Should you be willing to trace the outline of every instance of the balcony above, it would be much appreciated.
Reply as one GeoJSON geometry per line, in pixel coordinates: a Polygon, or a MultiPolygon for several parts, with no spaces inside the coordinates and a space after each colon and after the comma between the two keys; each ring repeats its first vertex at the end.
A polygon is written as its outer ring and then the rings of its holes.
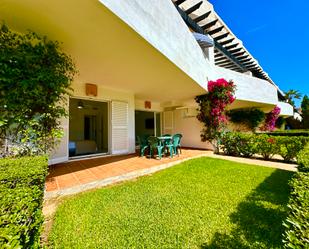
{"type": "Polygon", "coordinates": [[[215,66],[216,78],[224,78],[227,80],[233,80],[236,85],[236,100],[240,101],[251,102],[255,103],[256,107],[260,107],[260,104],[265,104],[270,106],[270,107],[274,106],[278,103],[277,88],[273,85],[268,82],[268,81],[254,77],[244,73],[241,73],[217,66],[215,66]]]}
{"type": "Polygon", "coordinates": [[[280,107],[281,110],[280,115],[281,116],[285,117],[292,116],[294,115],[294,111],[292,106],[288,103],[279,101],[277,105],[279,107],[280,107]]]}

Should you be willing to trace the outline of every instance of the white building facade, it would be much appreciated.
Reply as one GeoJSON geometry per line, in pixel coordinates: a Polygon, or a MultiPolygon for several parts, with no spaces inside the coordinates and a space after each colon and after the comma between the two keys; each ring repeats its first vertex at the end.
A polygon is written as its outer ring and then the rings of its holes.
{"type": "Polygon", "coordinates": [[[61,41],[63,50],[72,56],[79,72],[72,84],[73,92],[67,103],[70,118],[62,120],[64,135],[58,148],[51,156],[51,164],[67,161],[71,158],[95,156],[107,154],[112,155],[134,153],[136,146],[136,136],[142,134],[153,135],[183,133],[182,147],[209,148],[209,145],[200,141],[200,131],[202,127],[196,117],[196,105],[194,101],[195,96],[207,93],[207,81],[222,78],[234,81],[237,87],[236,99],[231,108],[259,108],[267,112],[279,105],[283,116],[293,116],[293,108],[283,101],[282,93],[240,41],[217,14],[209,1],[183,0],[87,0],[46,1],[32,0],[4,0],[0,7],[0,13],[7,26],[22,33],[29,29],[54,40],[61,41]]]}

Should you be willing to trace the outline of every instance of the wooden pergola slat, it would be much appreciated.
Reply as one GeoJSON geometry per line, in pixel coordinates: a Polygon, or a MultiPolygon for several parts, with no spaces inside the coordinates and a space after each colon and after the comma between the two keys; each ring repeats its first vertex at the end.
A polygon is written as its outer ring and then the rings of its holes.
{"type": "Polygon", "coordinates": [[[205,19],[210,15],[211,11],[209,11],[204,14],[195,18],[195,19],[192,20],[197,23],[205,19]]]}
{"type": "Polygon", "coordinates": [[[203,2],[204,1],[201,1],[199,2],[193,6],[186,10],[185,11],[186,14],[188,15],[195,11],[195,10],[199,9],[203,2]]]}

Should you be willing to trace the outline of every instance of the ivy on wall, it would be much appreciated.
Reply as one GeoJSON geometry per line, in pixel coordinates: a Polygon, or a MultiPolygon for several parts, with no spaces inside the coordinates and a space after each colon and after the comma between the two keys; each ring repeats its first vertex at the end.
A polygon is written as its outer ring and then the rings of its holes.
{"type": "Polygon", "coordinates": [[[265,114],[264,112],[260,110],[255,108],[250,108],[252,109],[238,109],[229,111],[227,114],[230,119],[230,121],[236,124],[244,124],[253,131],[265,120],[265,114]]]}

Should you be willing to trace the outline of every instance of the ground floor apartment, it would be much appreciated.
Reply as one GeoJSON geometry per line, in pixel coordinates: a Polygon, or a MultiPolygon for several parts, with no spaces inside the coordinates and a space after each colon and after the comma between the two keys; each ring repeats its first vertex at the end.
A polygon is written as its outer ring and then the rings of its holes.
{"type": "MultiPolygon", "coordinates": [[[[136,147],[136,137],[140,135],[153,135],[182,133],[183,137],[181,143],[183,147],[198,148],[210,148],[208,144],[200,141],[200,133],[202,126],[196,118],[196,105],[194,98],[198,95],[207,93],[207,81],[222,78],[235,81],[236,89],[236,100],[230,108],[258,108],[268,113],[278,104],[282,115],[289,116],[293,115],[293,108],[286,103],[279,101],[278,94],[279,90],[277,86],[266,78],[258,77],[244,67],[240,72],[226,68],[215,63],[216,58],[226,57],[228,54],[216,56],[217,47],[203,40],[206,36],[201,34],[197,38],[178,12],[173,1],[167,0],[146,1],[142,0],[127,1],[97,0],[86,1],[80,0],[55,1],[19,0],[4,1],[0,8],[1,17],[9,27],[18,32],[33,31],[52,40],[61,42],[61,50],[72,57],[78,72],[72,84],[72,93],[65,105],[70,116],[60,121],[65,134],[59,145],[50,157],[50,163],[55,164],[75,158],[135,153],[136,147]]],[[[213,8],[204,0],[201,10],[206,12],[213,8]]],[[[220,35],[220,42],[227,44],[231,39],[224,35],[220,35]]]]}
{"type": "Polygon", "coordinates": [[[86,95],[85,86],[80,86],[80,89],[75,88],[74,95],[69,98],[67,107],[69,113],[69,117],[62,120],[62,126],[64,130],[64,135],[58,147],[52,154],[50,162],[52,164],[63,162],[72,159],[76,159],[108,155],[114,155],[135,153],[138,146],[136,136],[159,136],[165,134],[174,134],[179,133],[183,135],[182,146],[193,148],[212,149],[209,144],[200,141],[200,133],[202,126],[196,118],[197,108],[193,99],[181,102],[177,101],[156,102],[149,99],[136,99],[133,93],[113,90],[100,86],[97,89],[97,96],[95,97],[86,95]]]}
{"type": "MultiPolygon", "coordinates": [[[[183,137],[181,143],[182,147],[204,149],[212,149],[211,143],[202,142],[200,136],[202,125],[196,117],[198,107],[194,100],[194,96],[187,99],[182,99],[186,94],[179,95],[179,98],[175,100],[169,100],[155,101],[150,97],[154,96],[149,91],[149,98],[140,99],[132,92],[113,89],[106,86],[91,84],[95,89],[96,96],[89,94],[89,84],[79,84],[73,83],[73,94],[68,99],[67,106],[69,117],[62,120],[62,126],[64,130],[64,136],[56,150],[51,155],[50,163],[54,164],[67,161],[73,159],[81,159],[98,156],[128,154],[135,153],[138,148],[137,137],[146,135],[151,136],[159,136],[165,134],[175,134],[180,133],[183,137]]],[[[232,107],[236,109],[241,108],[260,108],[266,112],[271,110],[275,106],[271,104],[253,102],[248,101],[236,100],[232,107]]],[[[173,96],[173,89],[168,87],[162,88],[162,92],[170,92],[173,96]]]]}

